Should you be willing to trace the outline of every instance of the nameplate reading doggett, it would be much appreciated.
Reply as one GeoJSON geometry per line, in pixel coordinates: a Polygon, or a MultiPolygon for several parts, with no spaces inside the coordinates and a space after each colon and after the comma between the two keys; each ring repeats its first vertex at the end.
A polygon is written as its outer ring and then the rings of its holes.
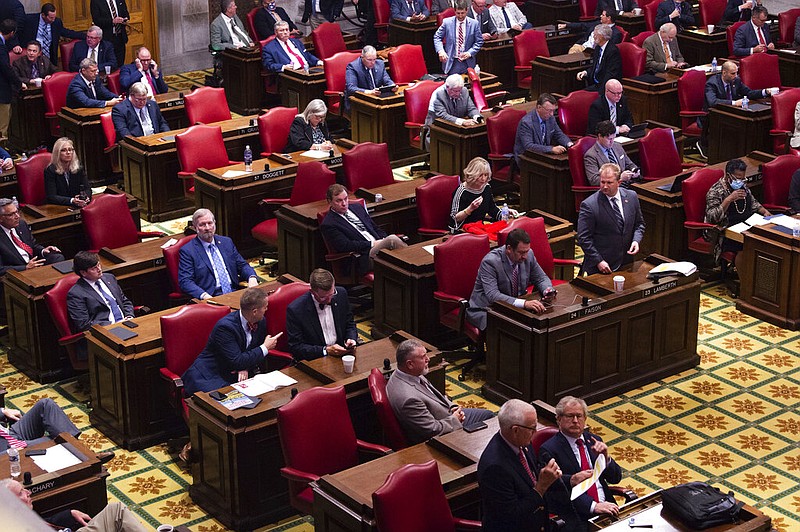
{"type": "Polygon", "coordinates": [[[662,292],[670,290],[678,286],[678,281],[671,281],[661,284],[655,285],[642,291],[642,298],[646,298],[662,292]]]}
{"type": "Polygon", "coordinates": [[[569,319],[572,320],[588,316],[602,311],[603,307],[602,302],[598,304],[592,305],[585,307],[583,307],[577,310],[570,312],[569,319]]]}
{"type": "Polygon", "coordinates": [[[277,170],[262,173],[258,174],[252,176],[253,181],[267,180],[285,175],[286,171],[285,167],[277,170]]]}
{"type": "Polygon", "coordinates": [[[56,480],[49,480],[44,482],[27,487],[32,495],[52,489],[57,486],[56,480]]]}

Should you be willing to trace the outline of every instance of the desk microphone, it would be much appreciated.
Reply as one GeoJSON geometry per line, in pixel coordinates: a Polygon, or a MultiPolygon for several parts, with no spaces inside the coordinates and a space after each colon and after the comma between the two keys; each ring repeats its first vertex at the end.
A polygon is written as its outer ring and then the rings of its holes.
{"type": "Polygon", "coordinates": [[[589,305],[590,300],[588,296],[583,296],[581,300],[581,305],[585,307],[589,305]]]}
{"type": "Polygon", "coordinates": [[[31,472],[25,472],[23,476],[23,484],[27,486],[32,484],[32,479],[31,472]]]}
{"type": "Polygon", "coordinates": [[[297,388],[292,387],[290,391],[291,399],[293,399],[298,395],[298,391],[297,388]]]}
{"type": "Polygon", "coordinates": [[[383,362],[383,369],[387,371],[391,369],[391,363],[389,358],[385,358],[383,362]]]}

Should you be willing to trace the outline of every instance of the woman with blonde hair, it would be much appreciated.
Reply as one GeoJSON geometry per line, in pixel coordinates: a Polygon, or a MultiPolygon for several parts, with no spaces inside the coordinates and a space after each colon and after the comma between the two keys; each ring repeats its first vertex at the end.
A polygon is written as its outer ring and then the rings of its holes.
{"type": "Polygon", "coordinates": [[[50,204],[72,206],[81,208],[87,205],[91,199],[91,190],[85,170],[81,165],[75,153],[73,141],[65,136],[55,142],[51,159],[51,163],[44,171],[44,182],[47,202],[50,204]]]}
{"type": "MultiPolygon", "coordinates": [[[[501,220],[501,211],[495,203],[490,184],[491,178],[491,168],[489,163],[485,158],[477,157],[469,162],[463,172],[464,177],[458,188],[454,191],[451,204],[450,225],[451,232],[458,231],[465,224],[484,220],[487,216],[495,221],[501,220]]],[[[510,213],[516,216],[516,211],[509,209],[510,213]]]]}
{"type": "Polygon", "coordinates": [[[304,111],[296,116],[291,125],[288,142],[284,152],[291,152],[305,150],[321,150],[326,151],[332,148],[330,136],[325,120],[327,113],[327,107],[321,99],[315,99],[310,101],[304,111]]]}

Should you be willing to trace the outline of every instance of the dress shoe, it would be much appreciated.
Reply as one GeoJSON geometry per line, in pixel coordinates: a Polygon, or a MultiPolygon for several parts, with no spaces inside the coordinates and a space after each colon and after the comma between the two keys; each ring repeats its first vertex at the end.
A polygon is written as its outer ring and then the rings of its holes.
{"type": "Polygon", "coordinates": [[[181,461],[187,464],[192,463],[193,459],[191,442],[188,442],[182,449],[179,453],[178,456],[181,461]]]}
{"type": "Polygon", "coordinates": [[[105,464],[114,459],[115,455],[114,451],[104,451],[106,452],[101,452],[96,455],[99,460],[101,464],[105,464]]]}

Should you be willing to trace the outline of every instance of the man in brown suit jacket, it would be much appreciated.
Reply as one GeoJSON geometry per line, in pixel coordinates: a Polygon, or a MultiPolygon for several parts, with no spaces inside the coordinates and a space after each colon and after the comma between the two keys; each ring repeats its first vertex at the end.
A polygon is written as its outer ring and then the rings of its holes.
{"type": "Polygon", "coordinates": [[[646,66],[647,70],[654,73],[659,72],[663,72],[672,67],[678,67],[687,66],[680,51],[676,37],[677,33],[677,27],[672,23],[665,23],[660,27],[659,31],[645,39],[642,45],[646,52],[646,66]],[[665,49],[665,45],[669,51],[669,56],[668,58],[665,49]]]}
{"type": "Polygon", "coordinates": [[[14,61],[12,67],[22,81],[29,86],[37,86],[37,78],[39,87],[41,84],[41,80],[49,78],[56,71],[49,59],[41,53],[41,46],[39,42],[34,40],[27,43],[25,51],[23,56],[14,61]]]}

